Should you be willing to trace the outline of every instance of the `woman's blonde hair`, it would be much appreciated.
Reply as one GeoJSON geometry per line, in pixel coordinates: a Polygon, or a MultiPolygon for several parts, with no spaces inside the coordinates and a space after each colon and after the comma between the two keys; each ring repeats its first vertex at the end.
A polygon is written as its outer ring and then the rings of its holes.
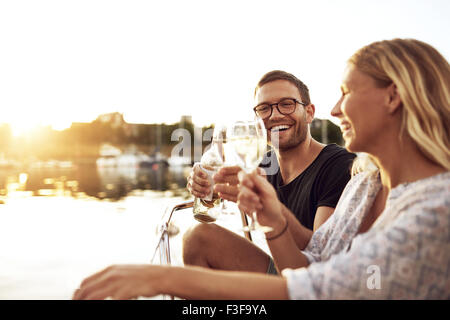
{"type": "Polygon", "coordinates": [[[392,83],[396,84],[402,103],[402,133],[405,129],[424,156],[433,162],[445,168],[450,171],[450,66],[447,60],[434,48],[428,44],[414,39],[392,39],[373,43],[358,50],[349,60],[356,68],[374,78],[380,87],[386,87],[392,83]]]}
{"type": "Polygon", "coordinates": [[[352,164],[350,171],[352,177],[362,172],[371,173],[377,172],[379,169],[376,164],[374,160],[372,158],[368,153],[357,153],[357,155],[353,161],[352,164]]]}

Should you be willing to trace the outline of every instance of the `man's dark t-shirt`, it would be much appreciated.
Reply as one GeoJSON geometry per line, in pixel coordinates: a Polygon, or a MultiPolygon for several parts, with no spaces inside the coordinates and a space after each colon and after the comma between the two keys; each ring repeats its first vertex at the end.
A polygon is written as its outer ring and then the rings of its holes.
{"type": "MultiPolygon", "coordinates": [[[[303,172],[287,185],[283,184],[280,170],[276,170],[275,174],[268,173],[267,178],[276,190],[278,197],[283,204],[295,215],[302,225],[312,230],[313,228],[315,215],[318,207],[325,206],[335,208],[342,192],[350,178],[350,169],[355,156],[336,144],[331,144],[324,147],[316,158],[303,172]]],[[[276,157],[272,154],[270,157],[271,161],[276,161],[276,157]]],[[[266,165],[262,165],[262,167],[267,171],[266,165]]],[[[276,162],[276,168],[279,168],[276,162]]]]}

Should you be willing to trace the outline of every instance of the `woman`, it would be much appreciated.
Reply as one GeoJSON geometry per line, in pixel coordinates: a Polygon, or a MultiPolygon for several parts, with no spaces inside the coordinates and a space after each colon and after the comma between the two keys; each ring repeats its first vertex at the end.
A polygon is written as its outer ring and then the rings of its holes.
{"type": "Polygon", "coordinates": [[[342,96],[331,113],[340,120],[346,147],[350,152],[367,152],[377,169],[364,171],[354,177],[346,187],[332,217],[316,231],[305,251],[299,253],[289,232],[282,211],[287,210],[278,200],[274,191],[267,181],[256,173],[240,177],[239,207],[246,212],[257,210],[259,223],[273,227],[274,231],[266,235],[272,246],[279,246],[287,253],[280,257],[274,257],[278,270],[285,269],[282,277],[250,273],[215,271],[189,267],[139,266],[123,266],[111,267],[85,280],[75,294],[74,299],[102,299],[106,297],[121,299],[165,293],[188,299],[355,299],[450,298],[450,282],[448,275],[450,256],[450,65],[432,46],[416,40],[395,39],[371,44],[359,50],[349,60],[341,88],[342,96]]]}

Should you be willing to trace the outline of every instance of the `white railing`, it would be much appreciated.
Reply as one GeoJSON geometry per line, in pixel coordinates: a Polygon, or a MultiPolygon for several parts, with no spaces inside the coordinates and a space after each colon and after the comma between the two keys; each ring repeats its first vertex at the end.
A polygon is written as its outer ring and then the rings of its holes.
{"type": "MultiPolygon", "coordinates": [[[[169,212],[169,208],[167,208],[160,225],[158,228],[157,240],[157,244],[152,257],[151,263],[153,263],[157,253],[159,252],[160,264],[165,265],[171,265],[171,256],[169,238],[169,227],[173,214],[177,211],[185,209],[192,208],[194,204],[194,201],[190,200],[178,204],[172,207],[168,216],[167,217],[167,212],[169,212]]],[[[241,218],[243,226],[248,226],[247,216],[241,211],[241,218]]],[[[248,240],[252,241],[252,238],[250,232],[244,232],[245,236],[248,240]]],[[[163,300],[172,300],[175,298],[173,296],[163,295],[163,300]]]]}

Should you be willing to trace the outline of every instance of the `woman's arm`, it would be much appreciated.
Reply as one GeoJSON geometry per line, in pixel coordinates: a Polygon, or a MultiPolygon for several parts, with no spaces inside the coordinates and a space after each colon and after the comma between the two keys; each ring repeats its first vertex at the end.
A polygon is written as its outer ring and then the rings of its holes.
{"type": "Polygon", "coordinates": [[[179,267],[148,265],[125,265],[121,266],[112,266],[84,280],[79,289],[74,294],[74,299],[103,299],[107,298],[118,299],[130,299],[143,296],[150,297],[162,294],[169,294],[180,298],[201,300],[208,299],[218,300],[223,299],[270,299],[275,300],[288,299],[286,280],[281,277],[255,273],[243,272],[218,271],[197,267],[179,267]]]}
{"type": "Polygon", "coordinates": [[[286,280],[282,277],[250,272],[240,272],[222,271],[193,267],[185,268],[177,267],[168,269],[168,277],[170,279],[166,285],[168,290],[163,290],[174,296],[189,299],[223,299],[262,300],[269,299],[273,300],[288,299],[288,294],[286,280]]]}
{"type": "Polygon", "coordinates": [[[312,232],[301,225],[294,216],[278,199],[275,191],[268,181],[256,173],[251,174],[240,174],[240,182],[241,182],[238,199],[239,208],[245,212],[257,212],[259,222],[263,225],[272,227],[274,230],[266,234],[266,238],[277,268],[279,271],[285,268],[297,268],[309,266],[309,262],[305,255],[299,250],[305,248],[312,236],[312,232]]]}
{"type": "Polygon", "coordinates": [[[286,268],[297,268],[309,266],[309,262],[305,255],[301,252],[299,246],[306,247],[312,235],[312,231],[304,227],[303,227],[293,215],[288,208],[283,205],[282,208],[282,212],[286,222],[288,224],[288,228],[281,236],[280,233],[284,230],[279,227],[274,229],[274,231],[266,234],[267,243],[272,255],[276,267],[279,273],[286,268]]]}

